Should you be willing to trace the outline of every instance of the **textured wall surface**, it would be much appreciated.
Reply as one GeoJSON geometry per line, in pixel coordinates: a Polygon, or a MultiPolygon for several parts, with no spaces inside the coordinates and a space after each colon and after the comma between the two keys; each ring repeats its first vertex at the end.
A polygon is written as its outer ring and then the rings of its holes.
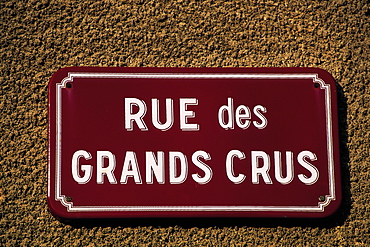
{"type": "Polygon", "coordinates": [[[38,0],[29,1],[1,0],[0,5],[0,56],[0,141],[0,246],[27,246],[31,245],[48,246],[70,245],[81,246],[121,245],[140,246],[250,246],[370,246],[370,123],[369,119],[370,97],[369,72],[369,2],[364,0],[310,1],[221,1],[217,0],[193,1],[182,0],[174,1],[58,1],[38,0]],[[75,66],[223,67],[318,67],[326,70],[333,75],[339,86],[339,107],[343,188],[343,206],[333,217],[317,220],[226,219],[150,219],[91,222],[78,225],[68,225],[58,222],[48,211],[46,202],[48,141],[47,82],[60,67],[75,66]]]}

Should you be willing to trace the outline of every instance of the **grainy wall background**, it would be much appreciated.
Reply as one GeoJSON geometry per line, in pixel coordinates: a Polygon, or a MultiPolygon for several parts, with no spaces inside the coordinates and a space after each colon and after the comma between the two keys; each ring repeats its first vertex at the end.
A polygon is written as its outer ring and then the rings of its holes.
{"type": "Polygon", "coordinates": [[[266,1],[260,0],[242,1],[196,0],[160,1],[103,1],[1,0],[0,7],[1,28],[0,101],[0,201],[1,205],[0,246],[27,246],[31,245],[48,246],[104,246],[119,245],[142,246],[258,246],[370,246],[370,123],[369,119],[370,97],[369,72],[369,2],[364,0],[310,1],[266,1]],[[197,67],[230,66],[235,67],[302,66],[323,68],[332,74],[339,85],[339,107],[344,201],[341,210],[331,218],[318,220],[219,219],[208,219],[124,220],[113,222],[92,222],[81,225],[66,225],[53,218],[48,211],[46,202],[48,117],[47,108],[47,84],[52,73],[65,66],[104,66],[197,67]]]}

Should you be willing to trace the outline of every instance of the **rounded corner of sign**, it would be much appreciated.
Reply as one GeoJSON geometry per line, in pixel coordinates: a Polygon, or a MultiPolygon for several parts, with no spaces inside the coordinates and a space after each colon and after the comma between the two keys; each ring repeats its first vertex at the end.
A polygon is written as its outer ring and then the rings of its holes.
{"type": "Polygon", "coordinates": [[[313,68],[318,75],[318,79],[319,78],[325,81],[325,83],[329,84],[336,85],[335,80],[332,74],[326,70],[321,68],[315,67],[313,68]]]}
{"type": "Polygon", "coordinates": [[[322,213],[318,215],[318,218],[326,218],[331,217],[336,214],[339,210],[342,203],[341,200],[341,198],[336,198],[335,200],[331,200],[329,205],[327,205],[322,213]]]}
{"type": "Polygon", "coordinates": [[[51,78],[50,78],[48,86],[49,86],[49,88],[54,85],[60,82],[63,78],[68,77],[69,72],[75,68],[76,67],[64,67],[59,69],[55,72],[53,73],[51,78]]]}
{"type": "Polygon", "coordinates": [[[66,207],[65,207],[58,201],[50,197],[49,196],[47,201],[48,207],[48,209],[51,215],[58,220],[62,222],[67,222],[72,220],[74,218],[68,212],[66,207]]]}

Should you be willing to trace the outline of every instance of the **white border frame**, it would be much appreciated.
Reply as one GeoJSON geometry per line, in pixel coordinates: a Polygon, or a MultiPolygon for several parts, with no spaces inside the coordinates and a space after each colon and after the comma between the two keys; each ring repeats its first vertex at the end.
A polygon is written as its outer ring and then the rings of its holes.
{"type": "MultiPolygon", "coordinates": [[[[102,212],[123,211],[127,212],[142,211],[146,212],[153,211],[206,211],[210,212],[215,211],[229,211],[260,212],[264,211],[273,212],[324,212],[325,207],[329,205],[332,200],[336,200],[335,189],[334,163],[332,129],[332,121],[331,94],[330,85],[325,83],[317,74],[311,73],[270,74],[256,73],[188,73],[122,73],[88,72],[69,72],[67,76],[61,82],[56,84],[56,129],[55,178],[55,200],[60,201],[61,204],[66,207],[68,212],[102,212]],[[325,195],[325,201],[318,202],[317,206],[205,206],[110,206],[74,206],[73,202],[68,202],[65,195],[61,195],[61,163],[62,123],[62,89],[66,88],[67,82],[73,82],[74,78],[145,78],[168,79],[312,79],[313,83],[318,83],[321,89],[325,90],[326,128],[328,163],[328,167],[329,195],[325,195]]],[[[49,197],[52,185],[49,183],[49,197]]],[[[51,164],[49,164],[49,182],[50,180],[50,168],[51,164]]]]}

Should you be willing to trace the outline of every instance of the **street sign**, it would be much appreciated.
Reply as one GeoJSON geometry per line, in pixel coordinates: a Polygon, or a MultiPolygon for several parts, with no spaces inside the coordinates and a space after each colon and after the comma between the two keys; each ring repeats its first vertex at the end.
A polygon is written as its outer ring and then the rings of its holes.
{"type": "Polygon", "coordinates": [[[315,68],[117,68],[72,67],[58,70],[49,82],[49,147],[48,202],[51,213],[61,219],[96,218],[154,217],[324,217],[335,212],[339,206],[341,199],[339,149],[337,114],[336,85],[330,74],[323,70],[315,68]]]}

